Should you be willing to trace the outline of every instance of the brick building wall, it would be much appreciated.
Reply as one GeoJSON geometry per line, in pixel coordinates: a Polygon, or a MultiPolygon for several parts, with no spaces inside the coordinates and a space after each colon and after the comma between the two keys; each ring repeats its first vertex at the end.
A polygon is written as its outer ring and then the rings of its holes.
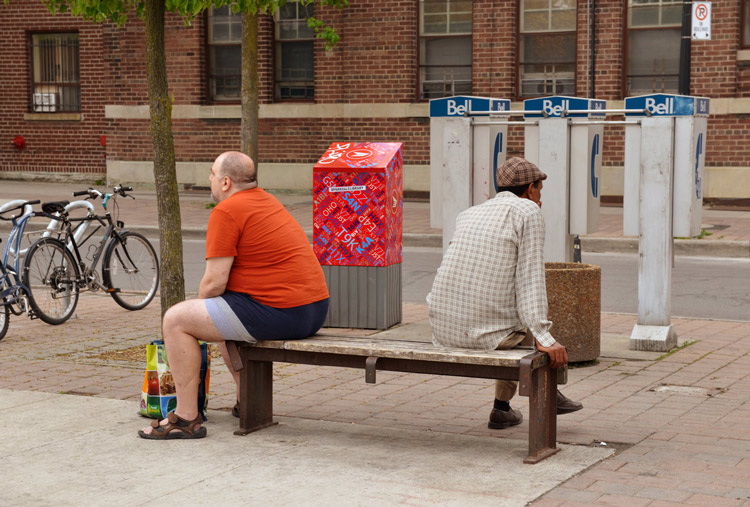
{"type": "MultiPolygon", "coordinates": [[[[108,174],[116,161],[126,168],[117,177],[126,178],[128,163],[149,163],[152,157],[147,107],[148,97],[144,59],[145,41],[143,22],[131,18],[124,27],[86,23],[64,15],[51,16],[37,0],[17,0],[0,9],[0,72],[10,84],[0,96],[0,134],[0,177],[55,173],[90,176],[108,174]],[[81,113],[74,119],[28,113],[29,75],[28,34],[37,31],[76,31],[80,34],[81,113]],[[17,134],[26,138],[27,148],[19,151],[10,142],[17,134]],[[106,147],[99,142],[106,135],[106,147]]],[[[274,102],[274,23],[269,16],[261,15],[259,24],[260,122],[260,164],[275,172],[285,165],[311,166],[332,141],[347,140],[404,141],[405,177],[429,165],[429,120],[425,103],[417,99],[419,51],[418,0],[361,0],[344,9],[320,8],[316,16],[336,26],[342,36],[339,44],[328,52],[321,41],[315,43],[315,100],[311,102],[274,102]]],[[[750,149],[744,141],[750,116],[750,106],[740,99],[750,96],[750,54],[744,54],[740,45],[740,0],[712,4],[712,40],[692,42],[692,94],[709,96],[717,110],[709,119],[706,167],[738,168],[734,175],[750,175],[750,149]]],[[[209,164],[219,151],[240,147],[239,106],[211,102],[208,90],[207,17],[199,16],[188,27],[175,15],[167,15],[166,28],[169,88],[174,100],[173,121],[176,155],[178,164],[209,164]]],[[[597,98],[609,100],[609,107],[623,107],[627,1],[623,0],[598,0],[592,13],[586,0],[579,0],[577,15],[576,96],[584,96],[591,87],[597,98]],[[590,15],[596,16],[596,32],[589,38],[590,15]],[[592,51],[596,80],[590,81],[592,51]]],[[[520,2],[503,0],[473,0],[472,95],[508,98],[519,108],[518,58],[520,2]]],[[[623,166],[623,127],[605,128],[604,166],[617,168],[623,166]]],[[[523,130],[515,126],[509,130],[508,151],[510,155],[523,154],[523,130]]],[[[414,184],[417,191],[430,190],[423,177],[414,184]]]]}

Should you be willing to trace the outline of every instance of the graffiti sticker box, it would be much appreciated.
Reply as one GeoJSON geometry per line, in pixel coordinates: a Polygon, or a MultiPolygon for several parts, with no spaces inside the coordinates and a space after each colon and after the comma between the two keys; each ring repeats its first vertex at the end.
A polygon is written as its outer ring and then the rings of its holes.
{"type": "Polygon", "coordinates": [[[402,261],[402,219],[403,215],[402,184],[402,143],[366,143],[338,142],[331,145],[314,167],[313,182],[314,196],[313,219],[313,248],[321,265],[344,266],[388,266],[402,261]]]}

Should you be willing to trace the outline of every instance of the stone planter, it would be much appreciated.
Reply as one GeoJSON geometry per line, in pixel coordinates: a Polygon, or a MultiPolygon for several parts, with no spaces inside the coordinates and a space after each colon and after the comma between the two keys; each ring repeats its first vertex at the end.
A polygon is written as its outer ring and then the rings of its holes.
{"type": "Polygon", "coordinates": [[[545,264],[547,294],[549,307],[548,317],[552,324],[550,331],[553,337],[567,348],[569,362],[573,363],[591,361],[597,359],[600,353],[601,319],[601,268],[595,265],[576,263],[549,263],[545,264]]]}

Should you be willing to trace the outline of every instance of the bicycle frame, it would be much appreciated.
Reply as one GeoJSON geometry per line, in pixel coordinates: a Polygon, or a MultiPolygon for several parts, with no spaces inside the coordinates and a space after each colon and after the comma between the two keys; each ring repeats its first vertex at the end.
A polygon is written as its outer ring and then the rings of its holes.
{"type": "MultiPolygon", "coordinates": [[[[17,254],[20,250],[21,241],[28,221],[32,216],[38,216],[32,209],[30,204],[26,204],[20,217],[11,216],[13,227],[6,243],[0,268],[0,279],[5,287],[0,294],[0,300],[4,306],[8,306],[13,315],[29,314],[29,307],[27,298],[28,288],[22,283],[19,262],[21,256],[17,254]],[[8,259],[12,254],[14,258],[12,267],[8,263],[8,259]]],[[[18,207],[28,201],[12,201],[0,209],[11,209],[13,204],[18,207]]]]}
{"type": "Polygon", "coordinates": [[[116,238],[122,240],[120,233],[123,226],[122,222],[115,223],[106,205],[113,194],[105,193],[102,197],[102,206],[105,210],[104,218],[98,215],[90,214],[85,217],[69,218],[66,211],[60,216],[49,215],[52,219],[62,222],[59,226],[47,228],[49,232],[64,236],[64,241],[74,256],[79,268],[80,277],[77,281],[79,288],[83,286],[87,289],[110,291],[112,287],[105,287],[97,280],[96,269],[106,249],[107,244],[116,238]],[[96,250],[90,264],[86,265],[79,249],[103,227],[106,227],[104,235],[96,246],[96,250]],[[73,222],[87,223],[93,221],[98,222],[98,226],[89,233],[86,237],[79,241],[82,234],[78,234],[79,229],[72,226],[73,222]]]}

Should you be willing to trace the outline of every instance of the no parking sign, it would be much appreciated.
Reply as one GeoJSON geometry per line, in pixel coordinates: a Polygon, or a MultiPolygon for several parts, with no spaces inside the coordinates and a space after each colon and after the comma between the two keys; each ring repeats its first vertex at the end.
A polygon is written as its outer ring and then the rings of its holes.
{"type": "Polygon", "coordinates": [[[711,40],[711,2],[693,2],[692,7],[692,26],[691,31],[693,40],[711,40]]]}

